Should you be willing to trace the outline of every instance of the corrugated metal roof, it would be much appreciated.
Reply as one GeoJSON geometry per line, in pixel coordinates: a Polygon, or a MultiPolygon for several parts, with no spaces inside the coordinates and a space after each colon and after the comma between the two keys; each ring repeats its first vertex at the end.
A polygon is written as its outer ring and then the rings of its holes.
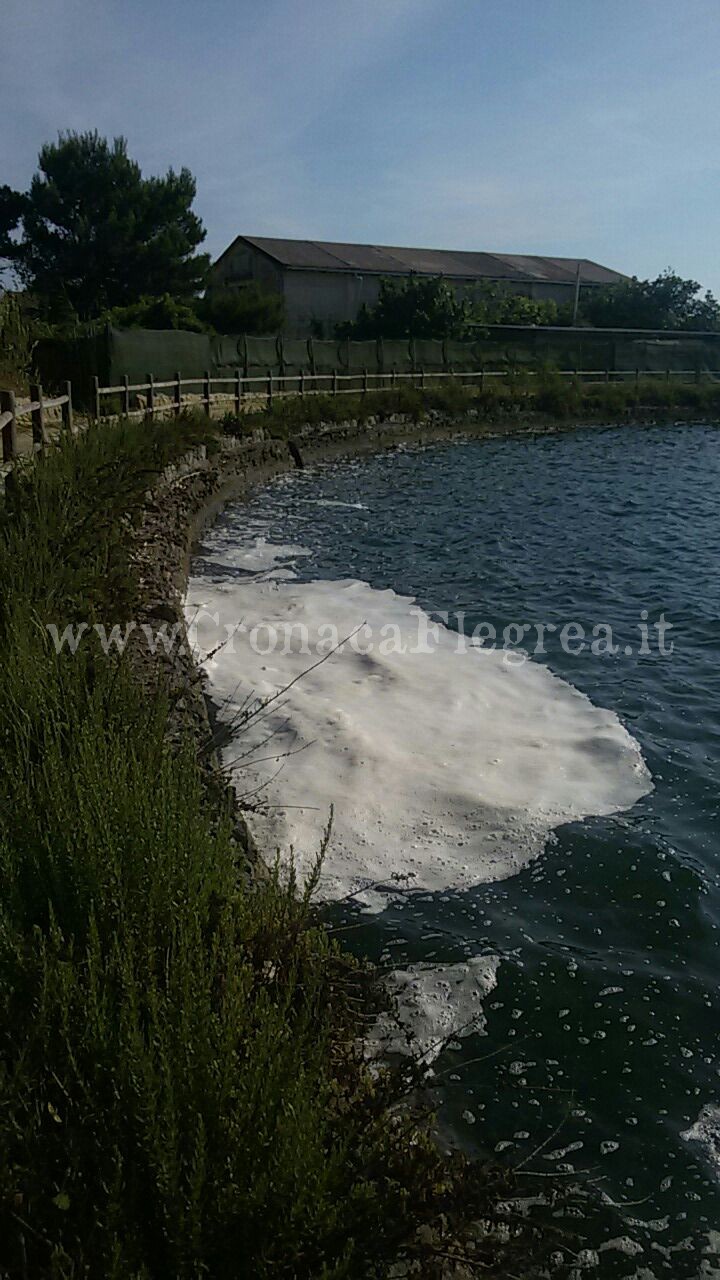
{"type": "Polygon", "coordinates": [[[627,278],[620,273],[586,259],[464,251],[423,249],[247,236],[237,238],[253,246],[284,266],[291,269],[379,274],[406,274],[410,272],[468,279],[485,279],[490,278],[571,284],[575,279],[579,262],[583,283],[610,284],[627,278]]]}

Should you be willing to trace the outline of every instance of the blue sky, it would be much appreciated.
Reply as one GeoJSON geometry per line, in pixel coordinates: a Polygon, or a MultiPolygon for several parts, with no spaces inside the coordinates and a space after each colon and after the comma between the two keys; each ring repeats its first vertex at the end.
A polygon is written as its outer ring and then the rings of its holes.
{"type": "Polygon", "coordinates": [[[33,172],[39,146],[63,128],[124,135],[146,174],[188,165],[198,180],[198,211],[208,228],[207,247],[215,256],[239,233],[585,256],[639,276],[652,276],[668,265],[720,293],[720,0],[207,0],[3,0],[0,22],[4,127],[0,141],[0,181],[25,188],[33,172]]]}

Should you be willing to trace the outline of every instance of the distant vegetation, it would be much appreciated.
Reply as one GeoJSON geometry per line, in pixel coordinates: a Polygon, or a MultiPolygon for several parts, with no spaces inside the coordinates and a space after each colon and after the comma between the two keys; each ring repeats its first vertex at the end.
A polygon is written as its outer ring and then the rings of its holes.
{"type": "Polygon", "coordinates": [[[204,227],[191,208],[196,192],[195,181],[188,168],[161,178],[143,178],[139,167],[128,155],[125,139],[118,137],[112,143],[95,133],[67,133],[40,149],[39,168],[26,194],[3,189],[0,199],[0,248],[27,289],[40,301],[48,319],[95,319],[109,308],[131,304],[144,295],[159,296],[166,293],[179,300],[193,298],[203,286],[210,258],[196,252],[205,237],[204,227]]]}
{"type": "MultiPolygon", "coordinates": [[[[570,303],[560,306],[552,300],[540,301],[509,291],[503,284],[483,283],[460,299],[450,283],[442,278],[411,276],[406,280],[382,280],[377,303],[372,307],[363,304],[355,321],[338,326],[338,336],[357,339],[390,338],[461,338],[476,336],[482,325],[570,325],[573,319],[570,303]]],[[[594,327],[672,330],[720,330],[720,305],[709,291],[703,294],[697,281],[683,279],[668,269],[652,281],[635,279],[602,289],[581,289],[578,323],[594,327]]]]}
{"type": "Polygon", "coordinates": [[[192,207],[196,193],[195,179],[187,168],[161,177],[144,178],[137,163],[130,158],[124,137],[108,141],[96,132],[68,133],[42,147],[35,176],[27,193],[0,186],[0,257],[12,270],[30,300],[26,309],[34,323],[66,332],[86,322],[113,322],[120,325],[253,333],[273,331],[282,326],[282,300],[249,285],[234,294],[202,298],[210,262],[209,255],[197,252],[207,233],[192,207]]]}
{"type": "Polygon", "coordinates": [[[284,319],[284,304],[281,295],[263,291],[252,281],[232,290],[207,292],[204,297],[186,301],[178,301],[168,294],[158,298],[144,297],[129,307],[111,309],[103,318],[119,328],[171,329],[222,334],[264,334],[280,332],[284,319]]]}
{"type": "Polygon", "coordinates": [[[489,283],[477,286],[467,297],[459,297],[451,283],[440,277],[423,277],[412,275],[405,280],[385,279],[381,281],[378,300],[374,307],[362,306],[355,321],[337,326],[337,336],[355,339],[451,338],[460,339],[477,334],[478,327],[490,323],[519,324],[558,324],[559,309],[553,301],[541,302],[509,292],[489,283]]]}
{"type": "Polygon", "coordinates": [[[653,281],[634,279],[594,292],[586,291],[582,296],[582,319],[596,327],[672,330],[705,330],[720,331],[720,304],[709,290],[702,294],[700,283],[682,278],[668,268],[653,281]]]}

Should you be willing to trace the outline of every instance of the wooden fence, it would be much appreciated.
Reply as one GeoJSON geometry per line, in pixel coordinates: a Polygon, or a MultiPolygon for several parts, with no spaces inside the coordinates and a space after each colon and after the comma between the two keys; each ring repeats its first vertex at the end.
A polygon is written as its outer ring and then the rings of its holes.
{"type": "MultiPolygon", "coordinates": [[[[93,384],[93,416],[98,420],[111,417],[150,417],[168,413],[178,415],[186,408],[199,408],[210,417],[214,407],[231,409],[237,414],[258,405],[258,400],[270,407],[276,397],[315,394],[354,394],[393,389],[404,382],[420,388],[449,378],[464,384],[484,386],[485,380],[543,376],[536,370],[429,371],[421,368],[410,372],[401,372],[395,369],[382,373],[365,370],[346,374],[337,370],[324,374],[301,370],[294,374],[280,375],[269,369],[264,375],[245,377],[238,369],[232,377],[215,377],[207,370],[202,377],[184,378],[178,371],[173,379],[158,381],[149,373],[145,382],[131,384],[126,374],[121,385],[100,386],[96,377],[93,384]],[[107,404],[109,397],[115,401],[112,406],[107,404]]],[[[674,381],[681,378],[699,382],[702,377],[720,378],[720,372],[708,372],[702,375],[696,370],[573,370],[553,371],[560,377],[585,381],[616,382],[654,378],[674,381]]]]}
{"type": "MultiPolygon", "coordinates": [[[[184,409],[199,408],[210,417],[214,408],[230,410],[237,414],[262,405],[272,406],[276,397],[319,394],[355,394],[392,389],[404,383],[420,388],[450,379],[463,384],[482,387],[486,380],[542,377],[538,370],[427,371],[421,368],[408,372],[394,369],[382,373],[365,370],[351,373],[334,370],[330,373],[320,374],[302,370],[290,375],[278,375],[269,370],[264,375],[244,377],[239,369],[232,377],[216,377],[206,371],[202,377],[183,378],[179,372],[172,380],[157,381],[149,373],[144,383],[130,384],[127,375],[119,386],[100,386],[97,377],[93,381],[91,416],[95,421],[125,416],[153,418],[162,414],[179,415],[184,409]]],[[[11,462],[18,454],[17,420],[24,417],[31,417],[33,445],[43,450],[48,442],[46,415],[47,410],[60,408],[62,429],[73,430],[72,386],[67,381],[65,394],[47,399],[40,384],[30,385],[31,400],[18,403],[12,391],[0,390],[0,425],[3,463],[11,462]]],[[[589,382],[623,382],[657,378],[668,382],[683,379],[698,382],[705,378],[720,379],[720,371],[674,370],[573,370],[557,370],[557,376],[589,382]]]]}
{"type": "Polygon", "coordinates": [[[68,380],[65,395],[48,398],[44,396],[41,384],[30,385],[30,401],[18,403],[14,392],[7,390],[0,391],[0,430],[2,434],[2,462],[12,462],[18,454],[17,434],[17,418],[31,417],[33,444],[43,450],[48,442],[46,412],[51,409],[61,408],[61,425],[64,430],[73,431],[72,387],[68,380]]]}

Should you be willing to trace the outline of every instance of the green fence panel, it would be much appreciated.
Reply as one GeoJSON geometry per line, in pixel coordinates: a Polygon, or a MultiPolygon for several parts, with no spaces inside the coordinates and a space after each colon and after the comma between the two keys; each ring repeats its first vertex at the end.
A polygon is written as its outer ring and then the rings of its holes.
{"type": "Polygon", "coordinates": [[[108,329],[104,328],[95,334],[83,335],[76,338],[44,338],[38,341],[33,352],[33,363],[37,379],[47,390],[58,391],[63,390],[65,381],[69,379],[72,383],[74,404],[79,408],[86,409],[94,406],[93,378],[97,377],[100,385],[108,385],[110,378],[109,340],[108,329]]]}
{"type": "Polygon", "coordinates": [[[479,359],[479,354],[476,350],[476,342],[462,342],[458,340],[448,340],[445,345],[448,364],[458,371],[468,371],[476,369],[479,359]]]}
{"type": "Polygon", "coordinates": [[[395,368],[400,372],[409,371],[412,367],[412,362],[409,341],[405,339],[383,339],[382,345],[384,370],[388,372],[395,368]]]}
{"type": "Polygon", "coordinates": [[[225,377],[234,376],[238,369],[244,374],[246,361],[245,340],[244,336],[232,335],[216,335],[211,338],[211,359],[210,368],[217,377],[225,377]]]}
{"type": "Polygon", "coordinates": [[[343,364],[340,353],[340,349],[345,347],[344,343],[333,340],[312,338],[312,346],[315,369],[317,373],[331,373],[333,369],[340,368],[343,364]]]}
{"type": "Polygon", "coordinates": [[[442,371],[444,364],[444,345],[441,340],[431,339],[414,339],[414,353],[416,367],[432,371],[442,371]]]}
{"type": "Polygon", "coordinates": [[[246,336],[245,341],[247,356],[247,372],[249,376],[255,376],[269,369],[276,373],[280,372],[280,339],[276,336],[246,336]]]}
{"type": "Polygon", "coordinates": [[[374,371],[377,369],[377,345],[375,339],[366,341],[352,341],[346,344],[340,344],[341,348],[346,345],[347,358],[346,367],[349,372],[361,373],[364,368],[374,371]]]}
{"type": "Polygon", "coordinates": [[[679,338],[669,339],[651,339],[639,338],[624,344],[621,356],[630,363],[619,367],[629,367],[649,372],[674,371],[715,371],[719,370],[720,345],[711,337],[700,339],[679,338]]]}
{"type": "Polygon", "coordinates": [[[298,373],[301,369],[306,371],[310,369],[311,365],[308,347],[308,341],[303,339],[282,338],[282,354],[286,376],[298,373]]]}
{"type": "Polygon", "coordinates": [[[109,377],[111,385],[118,385],[126,374],[131,384],[143,383],[151,372],[157,381],[171,380],[178,370],[186,377],[199,377],[211,365],[211,344],[208,335],[178,330],[162,330],[136,329],[120,330],[113,328],[109,330],[109,377]]]}

